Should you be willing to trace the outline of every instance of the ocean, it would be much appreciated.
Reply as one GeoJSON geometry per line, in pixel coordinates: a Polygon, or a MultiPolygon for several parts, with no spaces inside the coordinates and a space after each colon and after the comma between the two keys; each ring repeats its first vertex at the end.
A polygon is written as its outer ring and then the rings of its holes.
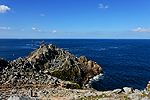
{"type": "Polygon", "coordinates": [[[79,56],[84,55],[90,59],[95,61],[99,64],[100,64],[103,69],[104,73],[104,78],[100,79],[92,84],[95,89],[100,90],[111,90],[124,87],[127,86],[127,87],[131,87],[139,89],[143,89],[147,86],[146,85],[150,79],[150,40],[130,40],[124,39],[126,40],[116,39],[113,40],[109,39],[58,39],[49,39],[45,40],[39,39],[0,39],[0,57],[4,58],[8,60],[13,60],[19,57],[24,57],[27,55],[32,51],[39,47],[39,44],[44,41],[45,43],[49,43],[57,45],[57,47],[63,48],[68,51],[79,57],[79,56]]]}

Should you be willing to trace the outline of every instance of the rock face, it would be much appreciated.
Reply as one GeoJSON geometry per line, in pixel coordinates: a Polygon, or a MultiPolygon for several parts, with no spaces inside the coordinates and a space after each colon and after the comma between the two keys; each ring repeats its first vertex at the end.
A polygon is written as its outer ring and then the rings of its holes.
{"type": "MultiPolygon", "coordinates": [[[[82,87],[86,85],[90,79],[99,74],[102,73],[102,68],[95,62],[87,59],[86,57],[82,56],[78,58],[72,54],[68,52],[53,45],[48,45],[42,44],[39,49],[36,50],[31,53],[31,54],[24,58],[19,58],[9,63],[7,61],[1,60],[0,61],[0,73],[1,75],[0,80],[0,84],[9,84],[13,85],[30,84],[56,84],[62,85],[62,83],[65,84],[64,81],[69,81],[75,83],[77,83],[75,87],[76,89],[78,86],[82,87]]],[[[71,86],[73,85],[68,85],[71,86]]]]}
{"type": "Polygon", "coordinates": [[[8,62],[1,58],[0,59],[0,71],[2,71],[8,64],[8,62]]]}
{"type": "Polygon", "coordinates": [[[126,94],[133,93],[134,89],[133,88],[125,87],[124,86],[123,90],[126,94]]]}
{"type": "Polygon", "coordinates": [[[9,97],[8,100],[33,100],[28,97],[15,95],[13,95],[9,97]]]}
{"type": "Polygon", "coordinates": [[[150,81],[149,81],[146,88],[149,92],[150,90],[150,81]]]}

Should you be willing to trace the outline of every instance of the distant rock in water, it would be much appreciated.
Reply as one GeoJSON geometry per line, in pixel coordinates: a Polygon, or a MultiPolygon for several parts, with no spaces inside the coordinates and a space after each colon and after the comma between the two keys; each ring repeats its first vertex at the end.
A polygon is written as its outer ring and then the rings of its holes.
{"type": "Polygon", "coordinates": [[[49,45],[42,44],[39,48],[31,53],[31,54],[24,58],[19,58],[13,61],[9,62],[6,61],[2,59],[0,59],[0,75],[1,73],[0,80],[0,84],[9,84],[15,86],[25,84],[48,84],[59,85],[70,88],[71,87],[75,88],[84,87],[89,81],[91,79],[95,76],[100,74],[103,73],[102,69],[96,62],[89,60],[84,56],[82,56],[78,58],[72,54],[51,44],[49,45]]]}

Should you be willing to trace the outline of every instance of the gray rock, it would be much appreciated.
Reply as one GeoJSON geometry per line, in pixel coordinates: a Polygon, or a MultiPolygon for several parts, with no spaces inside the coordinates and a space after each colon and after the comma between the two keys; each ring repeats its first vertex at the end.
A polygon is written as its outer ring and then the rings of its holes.
{"type": "Polygon", "coordinates": [[[142,91],[141,91],[137,89],[136,90],[135,88],[134,93],[142,94],[142,91]]]}
{"type": "Polygon", "coordinates": [[[150,92],[150,81],[149,81],[146,88],[148,92],[149,90],[150,92]]]}
{"type": "Polygon", "coordinates": [[[146,97],[145,97],[140,100],[150,100],[150,98],[146,97]]]}
{"type": "Polygon", "coordinates": [[[132,94],[128,94],[128,98],[130,98],[132,100],[141,100],[141,95],[137,93],[130,93],[132,94]]]}
{"type": "Polygon", "coordinates": [[[123,90],[126,94],[134,93],[132,92],[134,91],[133,88],[128,87],[124,87],[123,90]]]}
{"type": "Polygon", "coordinates": [[[11,92],[11,94],[16,94],[17,93],[17,89],[12,89],[11,92]]]}
{"type": "Polygon", "coordinates": [[[116,93],[118,94],[122,92],[122,89],[116,89],[111,92],[116,93]]]}
{"type": "Polygon", "coordinates": [[[28,92],[31,98],[32,97],[38,97],[38,93],[36,91],[30,90],[28,91],[30,92],[28,92]]]}
{"type": "Polygon", "coordinates": [[[9,97],[8,100],[33,100],[31,98],[23,96],[13,95],[9,97]]]}

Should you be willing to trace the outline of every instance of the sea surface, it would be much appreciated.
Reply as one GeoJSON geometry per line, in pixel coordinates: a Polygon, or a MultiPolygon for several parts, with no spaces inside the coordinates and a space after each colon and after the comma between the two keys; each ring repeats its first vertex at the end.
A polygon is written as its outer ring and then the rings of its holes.
{"type": "Polygon", "coordinates": [[[57,45],[57,47],[63,48],[74,54],[79,57],[79,56],[84,55],[100,64],[102,67],[104,71],[104,78],[97,81],[93,83],[93,87],[97,89],[98,90],[110,90],[124,87],[126,86],[135,88],[139,89],[143,89],[145,88],[148,81],[150,81],[150,40],[117,40],[94,39],[96,40],[88,39],[55,39],[45,40],[39,39],[41,40],[31,39],[1,39],[0,42],[0,57],[4,58],[8,60],[13,60],[19,57],[23,57],[27,55],[32,51],[39,47],[39,44],[44,41],[45,43],[49,43],[57,45]]]}

